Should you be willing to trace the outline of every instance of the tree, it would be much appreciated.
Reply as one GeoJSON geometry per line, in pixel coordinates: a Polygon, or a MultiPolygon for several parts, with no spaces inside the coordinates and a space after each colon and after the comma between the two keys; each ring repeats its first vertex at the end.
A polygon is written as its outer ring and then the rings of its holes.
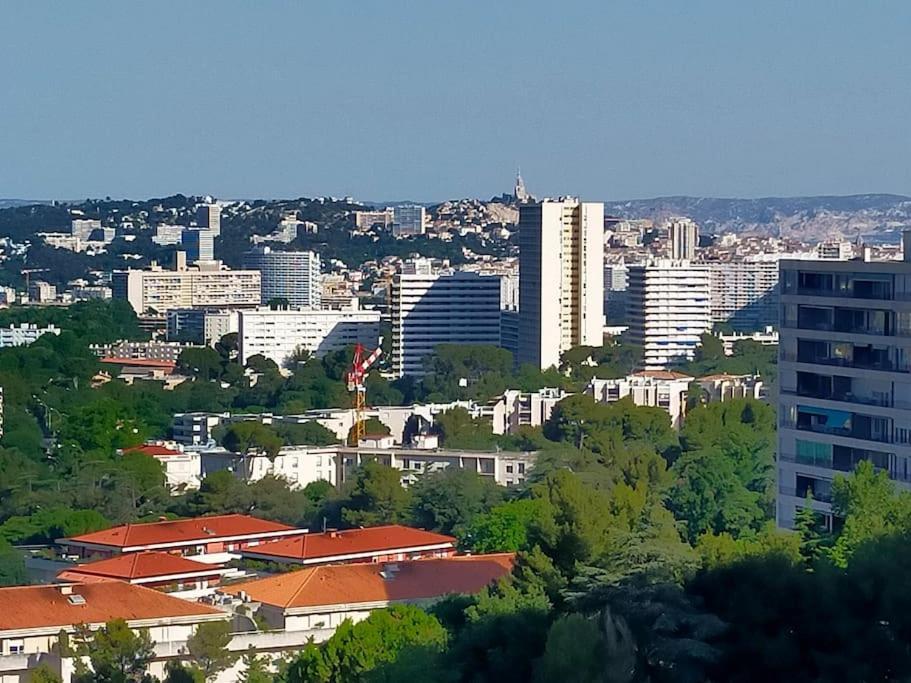
{"type": "Polygon", "coordinates": [[[223,359],[215,349],[207,346],[203,347],[193,347],[184,349],[180,354],[177,361],[177,367],[181,372],[205,381],[217,379],[221,375],[223,359]]]}
{"type": "Polygon", "coordinates": [[[577,613],[571,613],[556,620],[549,629],[543,654],[534,665],[534,680],[543,683],[549,683],[557,681],[574,681],[580,683],[601,683],[604,679],[604,641],[596,621],[577,613]]]}
{"type": "Polygon", "coordinates": [[[266,658],[257,655],[255,649],[251,647],[243,656],[242,661],[242,669],[238,677],[238,683],[272,683],[273,677],[268,670],[268,662],[266,658]]]}
{"type": "Polygon", "coordinates": [[[813,565],[822,555],[826,547],[827,536],[824,515],[816,512],[812,507],[812,496],[809,492],[805,504],[798,509],[794,521],[794,530],[800,541],[799,549],[802,559],[809,565],[813,565]]]}
{"type": "Polygon", "coordinates": [[[4,539],[0,537],[0,586],[9,586],[22,585],[28,583],[28,577],[23,556],[16,550],[4,539]]]}
{"type": "Polygon", "coordinates": [[[221,445],[233,452],[245,455],[251,453],[263,453],[273,460],[279,453],[285,442],[269,427],[257,421],[243,421],[231,424],[227,427],[221,439],[221,445]]]}
{"type": "Polygon", "coordinates": [[[273,423],[272,429],[283,441],[285,445],[296,445],[327,446],[339,443],[338,436],[318,422],[312,421],[301,423],[281,422],[273,423]]]}
{"type": "Polygon", "coordinates": [[[415,647],[428,648],[439,651],[446,645],[447,632],[436,618],[414,606],[403,604],[373,611],[365,620],[354,624],[349,620],[343,622],[328,641],[319,647],[312,644],[306,646],[289,668],[288,683],[309,683],[313,681],[349,681],[362,680],[367,673],[398,658],[401,653],[415,647]]]}
{"type": "Polygon", "coordinates": [[[725,355],[724,350],[724,346],[720,338],[710,333],[703,333],[700,337],[700,343],[695,352],[695,362],[718,362],[724,359],[725,355]]]}
{"type": "Polygon", "coordinates": [[[540,499],[521,499],[500,504],[477,516],[459,533],[460,546],[476,553],[515,552],[527,549],[529,545],[528,534],[535,521],[543,512],[544,502],[540,499]]]}
{"type": "Polygon", "coordinates": [[[176,660],[169,661],[165,668],[166,675],[163,683],[205,683],[202,672],[195,668],[188,667],[176,660]]]}
{"type": "Polygon", "coordinates": [[[412,518],[416,526],[448,535],[462,530],[478,515],[502,501],[505,490],[488,477],[484,477],[476,472],[454,467],[451,467],[420,476],[410,488],[412,499],[412,518]]]}
{"type": "Polygon", "coordinates": [[[42,662],[32,669],[31,670],[28,675],[28,683],[62,683],[61,677],[46,663],[42,662]]]}
{"type": "Polygon", "coordinates": [[[227,650],[232,637],[230,621],[215,621],[201,623],[187,641],[187,650],[206,680],[213,680],[217,674],[232,665],[237,658],[237,654],[227,650]]]}
{"type": "Polygon", "coordinates": [[[352,526],[374,526],[380,524],[400,523],[407,519],[410,496],[408,491],[401,485],[401,474],[398,470],[370,460],[361,466],[356,473],[352,490],[342,509],[342,519],[352,526]]]}
{"type": "MultiPolygon", "coordinates": [[[[364,422],[364,434],[371,436],[387,436],[391,434],[391,429],[376,417],[369,417],[364,422]]],[[[346,441],[349,446],[357,446],[356,439],[357,429],[357,425],[353,425],[349,431],[348,436],[346,441]]]]}
{"type": "Polygon", "coordinates": [[[92,673],[80,672],[79,681],[99,683],[120,683],[144,681],[145,673],[154,655],[154,644],[145,630],[133,631],[123,619],[114,619],[96,631],[92,631],[86,626],[78,627],[76,639],[76,655],[90,659],[92,673]]]}
{"type": "Polygon", "coordinates": [[[490,450],[495,446],[496,442],[490,422],[481,418],[472,418],[466,409],[461,407],[454,407],[436,416],[434,423],[434,428],[439,435],[444,446],[454,449],[479,450],[479,451],[490,450]]]}

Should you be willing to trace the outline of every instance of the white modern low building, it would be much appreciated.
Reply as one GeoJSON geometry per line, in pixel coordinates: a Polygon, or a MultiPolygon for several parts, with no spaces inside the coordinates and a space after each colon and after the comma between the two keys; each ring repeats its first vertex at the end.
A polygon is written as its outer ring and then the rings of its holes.
{"type": "Polygon", "coordinates": [[[244,365],[251,356],[262,355],[283,368],[297,351],[305,351],[317,357],[359,343],[371,349],[378,346],[380,331],[380,312],[371,310],[329,310],[285,309],[277,310],[261,307],[254,310],[240,310],[238,321],[238,340],[240,360],[244,365]]]}
{"type": "Polygon", "coordinates": [[[535,392],[524,392],[516,390],[508,390],[481,408],[480,416],[491,419],[493,433],[499,435],[516,432],[521,426],[536,427],[541,426],[549,419],[555,405],[569,394],[558,388],[545,388],[535,392]]]}
{"type": "Polygon", "coordinates": [[[628,311],[630,340],[643,348],[643,368],[648,369],[662,369],[677,362],[692,359],[699,344],[701,335],[711,329],[709,274],[707,267],[684,261],[659,260],[646,264],[629,266],[628,311]]]}
{"type": "Polygon", "coordinates": [[[592,379],[585,391],[598,402],[609,403],[629,397],[635,405],[657,407],[666,410],[670,417],[672,426],[677,430],[681,427],[686,411],[687,396],[690,384],[694,378],[678,372],[662,371],[642,371],[617,379],[592,379]]]}
{"type": "Polygon", "coordinates": [[[32,344],[45,334],[59,335],[61,330],[53,325],[49,325],[46,327],[38,327],[37,325],[28,323],[23,323],[18,326],[12,325],[6,328],[0,328],[0,348],[22,346],[32,344]]]}

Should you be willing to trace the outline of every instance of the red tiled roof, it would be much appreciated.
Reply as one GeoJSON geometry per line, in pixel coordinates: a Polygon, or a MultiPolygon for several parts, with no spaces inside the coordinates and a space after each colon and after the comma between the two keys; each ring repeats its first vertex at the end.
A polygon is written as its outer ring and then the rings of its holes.
{"type": "Polygon", "coordinates": [[[379,554],[394,550],[404,550],[444,544],[455,549],[456,538],[400,525],[388,525],[366,528],[308,534],[266,543],[243,550],[243,554],[266,556],[277,560],[286,559],[305,563],[309,561],[361,554],[379,554]]]}
{"type": "Polygon", "coordinates": [[[173,361],[169,361],[150,359],[115,357],[108,356],[101,358],[100,363],[140,367],[145,367],[169,369],[174,369],[177,364],[173,361]]]}
{"type": "Polygon", "coordinates": [[[209,542],[219,538],[262,535],[293,531],[305,532],[286,525],[243,515],[233,514],[179,520],[123,525],[66,539],[60,539],[62,544],[89,544],[119,548],[142,547],[171,544],[178,545],[194,542],[209,542]]]}
{"type": "Polygon", "coordinates": [[[120,618],[128,621],[200,616],[202,621],[210,619],[215,615],[228,615],[211,607],[169,596],[154,590],[118,581],[109,581],[101,583],[81,584],[71,586],[73,595],[80,596],[84,604],[75,604],[71,597],[63,594],[61,585],[29,586],[0,588],[0,632],[11,630],[70,627],[76,624],[97,624],[120,618]]]}
{"type": "Polygon", "coordinates": [[[308,607],[390,601],[400,601],[437,598],[450,594],[475,593],[512,570],[514,554],[499,554],[416,560],[393,563],[323,565],[229,586],[220,590],[225,593],[236,595],[242,591],[252,600],[284,608],[308,607]],[[390,572],[391,565],[396,566],[398,571],[390,572]]]}
{"type": "Polygon", "coordinates": [[[156,444],[144,444],[144,445],[132,447],[124,449],[124,453],[140,453],[154,457],[163,457],[168,456],[183,455],[182,452],[156,444]]]}
{"type": "Polygon", "coordinates": [[[639,377],[645,377],[662,380],[672,380],[693,379],[692,376],[673,371],[659,370],[647,370],[633,373],[632,376],[639,377]]]}
{"type": "Polygon", "coordinates": [[[81,581],[88,577],[95,577],[125,580],[145,579],[157,577],[204,572],[219,574],[219,565],[212,565],[194,561],[186,558],[161,552],[139,552],[82,564],[64,570],[58,574],[58,579],[77,581],[81,581]]]}

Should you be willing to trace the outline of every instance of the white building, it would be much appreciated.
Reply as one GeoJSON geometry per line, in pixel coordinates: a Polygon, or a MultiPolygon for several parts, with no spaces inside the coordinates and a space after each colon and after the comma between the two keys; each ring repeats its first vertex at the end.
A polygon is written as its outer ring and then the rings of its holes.
{"type": "Polygon", "coordinates": [[[156,233],[151,239],[152,242],[160,246],[168,246],[177,245],[181,243],[183,231],[187,228],[183,226],[177,225],[159,224],[156,228],[156,233]]]}
{"type": "Polygon", "coordinates": [[[221,208],[218,204],[207,203],[198,206],[196,210],[196,223],[199,228],[210,232],[216,237],[220,236],[220,226],[221,208]]]}
{"type": "Polygon", "coordinates": [[[102,226],[100,220],[90,219],[75,219],[71,221],[71,227],[70,234],[80,240],[87,241],[95,230],[100,230],[102,226]]]}
{"type": "Polygon", "coordinates": [[[6,328],[0,328],[0,348],[3,348],[28,345],[32,344],[45,334],[51,334],[59,336],[61,329],[53,325],[41,328],[34,324],[26,323],[22,323],[18,326],[12,325],[6,328]]]}
{"type": "Polygon", "coordinates": [[[224,335],[238,332],[238,310],[220,310],[197,308],[181,308],[169,310],[167,314],[167,337],[169,341],[180,341],[211,345],[219,341],[224,335]]]}
{"type": "Polygon", "coordinates": [[[276,299],[284,299],[293,307],[319,308],[321,304],[320,259],[317,253],[310,251],[278,251],[266,246],[259,246],[244,255],[243,264],[246,269],[255,270],[261,272],[261,299],[264,304],[276,299]]]}
{"type": "Polygon", "coordinates": [[[368,231],[376,225],[380,225],[382,229],[388,229],[394,222],[393,209],[387,208],[388,209],[375,211],[355,211],[355,225],[358,230],[363,231],[368,231]]]}
{"type": "Polygon", "coordinates": [[[721,373],[698,378],[696,381],[701,388],[708,402],[722,402],[746,398],[759,400],[765,398],[765,386],[761,378],[757,375],[733,375],[721,373]]]}
{"type": "Polygon", "coordinates": [[[493,433],[498,435],[516,432],[521,426],[537,427],[541,426],[549,419],[555,405],[569,394],[560,389],[555,388],[545,388],[535,392],[524,392],[517,390],[508,390],[481,409],[481,416],[491,419],[493,433]]]}
{"type": "Polygon", "coordinates": [[[238,339],[240,360],[244,365],[251,356],[262,355],[272,360],[282,368],[299,349],[318,356],[358,343],[372,349],[379,344],[380,312],[370,310],[315,310],[297,309],[277,310],[261,307],[254,310],[243,310],[238,313],[238,339]]]}
{"type": "Polygon", "coordinates": [[[284,446],[274,460],[263,454],[253,454],[241,455],[222,449],[204,450],[197,454],[200,459],[201,476],[204,477],[217,471],[227,470],[233,473],[239,478],[250,483],[258,481],[268,476],[280,477],[287,481],[290,488],[302,488],[316,481],[326,481],[335,486],[338,480],[338,447],[318,447],[302,445],[284,446]]]}
{"type": "Polygon", "coordinates": [[[181,244],[183,249],[186,253],[188,262],[193,263],[201,261],[214,261],[215,257],[215,250],[214,246],[215,234],[209,230],[194,228],[188,228],[183,231],[181,239],[181,244]]]}
{"type": "Polygon", "coordinates": [[[392,323],[392,368],[397,376],[410,375],[419,376],[424,373],[424,360],[441,344],[477,345],[486,344],[497,346],[501,343],[500,324],[501,280],[495,276],[484,276],[466,272],[442,275],[416,274],[412,275],[400,274],[395,276],[392,283],[390,312],[392,323]]]}
{"type": "Polygon", "coordinates": [[[142,315],[151,310],[161,314],[175,308],[209,307],[256,306],[260,304],[261,275],[257,270],[229,270],[216,261],[187,268],[183,252],[178,252],[177,269],[166,270],[157,265],[145,270],[114,271],[112,275],[112,290],[114,298],[128,300],[138,315],[142,315]]]}
{"type": "Polygon", "coordinates": [[[55,301],[57,297],[57,289],[55,285],[42,281],[34,281],[29,284],[28,293],[30,302],[39,303],[47,303],[55,301]]]}
{"type": "Polygon", "coordinates": [[[708,262],[704,264],[709,270],[711,317],[713,323],[725,323],[739,330],[760,330],[768,326],[777,325],[779,301],[778,281],[779,281],[777,260],[745,260],[726,262],[708,262]]]}
{"type": "Polygon", "coordinates": [[[688,218],[672,218],[668,225],[668,239],[669,255],[672,260],[691,260],[695,259],[698,242],[698,225],[688,218]]]}
{"type": "Polygon", "coordinates": [[[681,427],[686,411],[686,404],[689,387],[694,378],[682,373],[666,371],[642,371],[617,379],[605,379],[593,378],[585,391],[598,402],[609,403],[628,397],[638,406],[660,407],[669,413],[672,426],[677,430],[681,427]]]}
{"type": "Polygon", "coordinates": [[[828,240],[818,244],[816,250],[818,259],[833,260],[848,260],[854,257],[854,245],[850,242],[843,240],[828,240]]]}
{"type": "Polygon", "coordinates": [[[747,333],[743,332],[723,333],[717,335],[722,342],[725,355],[733,355],[735,343],[745,341],[752,341],[766,346],[779,344],[780,333],[775,327],[769,326],[762,329],[747,333]]]}
{"type": "Polygon", "coordinates": [[[393,213],[392,232],[395,237],[404,237],[424,234],[426,229],[426,211],[423,206],[413,205],[394,206],[393,213]]]}
{"type": "Polygon", "coordinates": [[[585,345],[601,347],[603,339],[603,203],[582,203],[575,199],[564,199],[557,201],[548,200],[535,204],[525,204],[520,207],[519,236],[520,249],[519,360],[543,369],[559,365],[561,354],[574,346],[585,345]]]}
{"type": "Polygon", "coordinates": [[[659,260],[643,265],[629,266],[629,330],[631,341],[643,348],[643,365],[645,369],[661,369],[679,361],[691,360],[700,341],[700,336],[711,329],[709,274],[707,267],[684,261],[659,260]]]}

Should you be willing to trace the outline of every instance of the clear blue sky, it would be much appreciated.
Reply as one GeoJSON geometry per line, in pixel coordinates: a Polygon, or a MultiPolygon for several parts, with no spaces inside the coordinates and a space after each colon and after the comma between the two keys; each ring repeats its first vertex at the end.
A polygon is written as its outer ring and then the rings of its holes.
{"type": "Polygon", "coordinates": [[[539,194],[574,193],[590,199],[627,198],[672,194],[739,196],[911,192],[911,2],[682,0],[616,2],[417,0],[298,1],[50,2],[24,0],[0,4],[0,197],[54,198],[158,196],[178,192],[230,197],[348,195],[364,199],[433,199],[492,195],[509,189],[519,164],[530,190],[539,194]]]}

